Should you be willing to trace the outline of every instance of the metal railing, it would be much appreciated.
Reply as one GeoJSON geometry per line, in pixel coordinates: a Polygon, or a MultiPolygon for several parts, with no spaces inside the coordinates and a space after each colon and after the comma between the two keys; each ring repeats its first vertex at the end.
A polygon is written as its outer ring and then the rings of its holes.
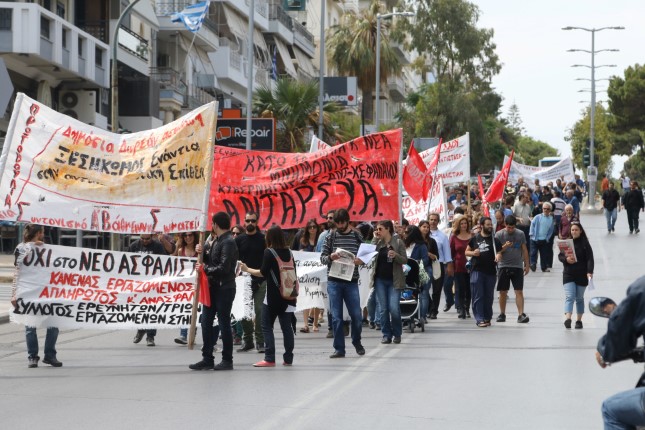
{"type": "Polygon", "coordinates": [[[215,100],[215,97],[203,90],[192,84],[189,88],[189,93],[187,94],[188,106],[191,109],[193,109],[203,105],[211,102],[215,100]]]}
{"type": "MultiPolygon", "coordinates": [[[[255,10],[262,16],[266,18],[267,18],[268,13],[267,12],[267,5],[265,2],[257,1],[255,3],[255,10]]],[[[250,0],[245,0],[245,4],[250,7],[250,0]]]]}
{"type": "Polygon", "coordinates": [[[183,81],[179,72],[169,67],[150,67],[150,77],[161,85],[161,89],[170,89],[182,94],[186,94],[187,86],[183,81]]]}
{"type": "Polygon", "coordinates": [[[148,61],[148,52],[149,42],[145,39],[121,24],[119,34],[119,46],[146,62],[148,61]]]}
{"type": "Polygon", "coordinates": [[[312,34],[301,24],[295,20],[293,20],[293,31],[297,34],[301,35],[313,45],[315,44],[315,40],[313,34],[312,34]]]}
{"type": "Polygon", "coordinates": [[[271,4],[273,5],[269,5],[269,20],[277,20],[290,30],[293,31],[293,20],[280,5],[276,4],[271,4]]]}

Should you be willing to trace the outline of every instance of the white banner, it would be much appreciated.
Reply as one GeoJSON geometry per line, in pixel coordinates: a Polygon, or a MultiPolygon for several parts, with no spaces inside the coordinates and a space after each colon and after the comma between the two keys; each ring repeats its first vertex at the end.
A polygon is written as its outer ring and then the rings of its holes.
{"type": "Polygon", "coordinates": [[[88,125],[55,111],[21,93],[16,100],[0,160],[0,197],[3,203],[0,220],[22,221],[43,225],[104,232],[133,233],[196,231],[203,225],[208,203],[206,192],[216,119],[217,102],[209,103],[162,127],[130,134],[116,134],[88,125]]]}
{"type": "Polygon", "coordinates": [[[402,199],[403,217],[412,225],[418,225],[420,221],[428,219],[428,213],[440,213],[440,220],[439,229],[446,228],[448,224],[447,203],[445,189],[442,178],[438,180],[434,182],[431,193],[433,197],[429,205],[427,201],[420,201],[416,204],[411,197],[407,196],[402,199]]]}
{"type": "Polygon", "coordinates": [[[310,151],[308,152],[313,153],[322,150],[331,148],[331,146],[320,139],[315,135],[313,135],[312,138],[310,146],[310,151]]]}
{"type": "MultiPolygon", "coordinates": [[[[450,184],[462,182],[467,182],[470,178],[470,150],[469,133],[466,134],[456,139],[442,143],[437,172],[438,177],[442,178],[445,184],[450,184]]],[[[429,167],[437,147],[433,147],[419,153],[427,167],[429,167]]]]}
{"type": "Polygon", "coordinates": [[[37,246],[30,244],[19,266],[16,295],[18,306],[16,311],[11,313],[11,321],[29,326],[44,327],[105,329],[158,328],[188,327],[190,323],[195,281],[194,266],[197,260],[193,258],[146,254],[138,254],[50,245],[37,246]]]}
{"type": "MultiPolygon", "coordinates": [[[[565,182],[570,182],[575,181],[575,175],[572,160],[568,157],[549,167],[539,167],[520,164],[513,160],[511,166],[511,170],[509,175],[508,184],[515,184],[520,177],[523,177],[526,182],[532,185],[535,179],[539,179],[541,185],[545,185],[551,180],[554,184],[557,179],[564,177],[565,182]]],[[[505,155],[503,165],[505,165],[509,157],[505,155]]]]}

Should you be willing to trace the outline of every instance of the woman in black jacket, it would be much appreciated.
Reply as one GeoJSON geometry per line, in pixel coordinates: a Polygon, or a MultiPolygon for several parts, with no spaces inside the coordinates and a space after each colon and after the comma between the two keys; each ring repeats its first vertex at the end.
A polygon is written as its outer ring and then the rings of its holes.
{"type": "Polygon", "coordinates": [[[581,321],[585,306],[584,299],[584,293],[590,279],[592,278],[594,269],[594,259],[592,249],[582,226],[578,220],[571,223],[571,234],[575,252],[575,256],[571,253],[560,252],[558,256],[564,267],[563,276],[563,283],[565,294],[565,301],[564,310],[566,318],[564,324],[567,329],[571,328],[573,306],[574,300],[576,304],[577,319],[575,325],[575,329],[582,329],[583,325],[581,321]]]}
{"type": "Polygon", "coordinates": [[[293,361],[294,335],[291,320],[296,308],[296,300],[287,300],[283,298],[279,290],[280,274],[279,267],[276,256],[286,263],[290,261],[293,257],[289,248],[286,243],[282,229],[275,224],[267,230],[265,238],[267,247],[264,252],[262,266],[259,270],[249,268],[242,262],[241,270],[255,276],[261,276],[265,278],[267,283],[266,294],[264,301],[262,313],[262,327],[265,343],[265,359],[253,365],[255,367],[275,367],[275,340],[273,332],[274,321],[278,318],[283,335],[285,351],[283,365],[291,366],[293,361]]]}

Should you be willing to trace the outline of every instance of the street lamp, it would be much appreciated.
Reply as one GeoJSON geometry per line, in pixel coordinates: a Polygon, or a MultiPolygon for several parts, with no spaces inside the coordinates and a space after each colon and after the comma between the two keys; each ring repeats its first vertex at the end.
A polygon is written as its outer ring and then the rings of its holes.
{"type": "Polygon", "coordinates": [[[416,16],[416,13],[412,12],[398,12],[397,13],[395,9],[393,12],[385,14],[377,14],[377,27],[376,50],[376,91],[375,114],[375,126],[376,132],[378,132],[379,124],[380,95],[380,51],[381,45],[380,41],[381,35],[381,30],[380,19],[387,19],[391,18],[395,16],[400,16],[409,17],[416,16]]]}
{"type": "Polygon", "coordinates": [[[574,65],[571,67],[588,67],[591,71],[591,98],[590,121],[590,165],[587,170],[587,177],[589,184],[589,196],[588,200],[589,208],[595,208],[595,196],[597,173],[597,166],[594,166],[594,150],[595,128],[595,110],[596,100],[595,77],[595,69],[601,67],[616,67],[616,65],[607,65],[595,66],[595,54],[602,51],[613,52],[619,51],[616,49],[609,49],[595,50],[595,33],[604,30],[624,30],[626,27],[618,26],[612,26],[597,28],[588,28],[572,26],[568,26],[561,29],[566,31],[575,30],[581,30],[591,33],[591,50],[573,49],[568,50],[568,52],[585,52],[591,54],[591,66],[579,65],[574,65]]]}

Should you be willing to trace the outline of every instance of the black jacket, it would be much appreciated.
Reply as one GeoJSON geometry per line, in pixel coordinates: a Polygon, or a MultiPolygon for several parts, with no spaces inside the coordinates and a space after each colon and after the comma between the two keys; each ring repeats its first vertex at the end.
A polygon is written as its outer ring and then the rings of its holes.
{"type": "Polygon", "coordinates": [[[210,288],[221,289],[236,289],[235,279],[236,275],[235,271],[239,255],[237,246],[230,232],[229,230],[219,236],[210,249],[204,251],[204,269],[209,280],[209,284],[210,288]]]}
{"type": "Polygon", "coordinates": [[[610,363],[619,361],[625,358],[636,346],[639,338],[645,335],[645,276],[642,276],[630,285],[627,290],[627,296],[612,313],[609,319],[607,328],[607,332],[598,342],[597,349],[605,361],[610,363]]]}
{"type": "Polygon", "coordinates": [[[631,189],[625,193],[623,197],[623,204],[627,210],[637,211],[643,209],[645,206],[643,195],[640,189],[631,190],[631,189]]]}
{"type": "Polygon", "coordinates": [[[573,240],[577,263],[569,264],[566,260],[566,256],[561,252],[559,253],[558,258],[563,264],[564,268],[563,273],[563,285],[574,281],[577,285],[584,286],[588,286],[588,279],[587,274],[592,273],[593,275],[594,267],[594,259],[593,252],[588,240],[581,238],[573,239],[573,240]]]}

